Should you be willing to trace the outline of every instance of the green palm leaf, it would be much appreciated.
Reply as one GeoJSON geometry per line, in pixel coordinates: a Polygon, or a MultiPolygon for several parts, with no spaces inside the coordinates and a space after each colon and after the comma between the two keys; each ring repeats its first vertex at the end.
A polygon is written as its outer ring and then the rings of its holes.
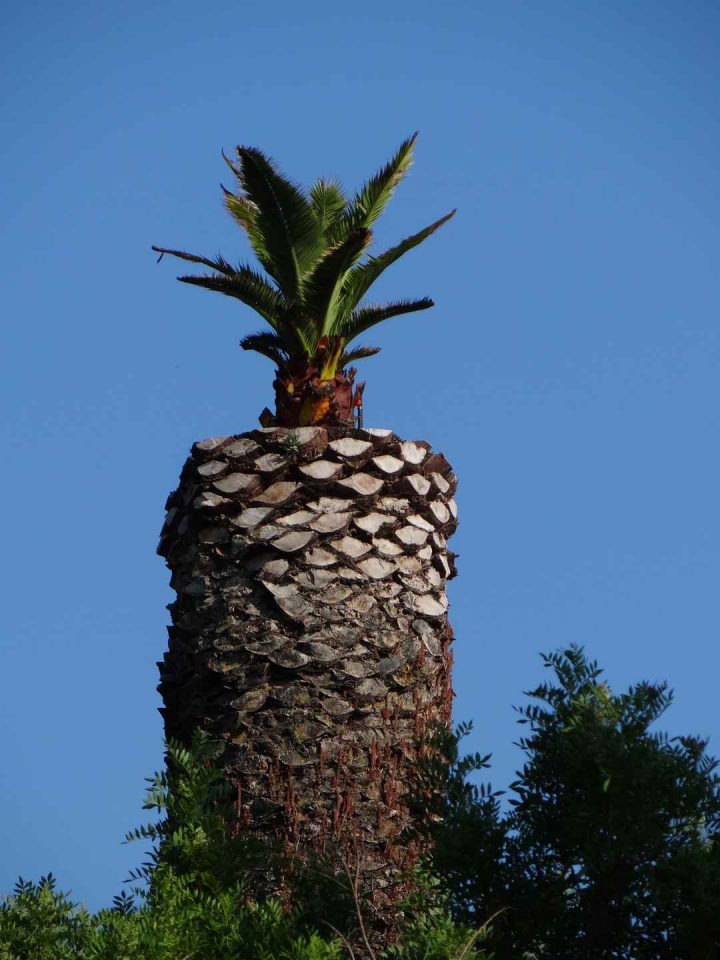
{"type": "Polygon", "coordinates": [[[229,264],[220,256],[214,260],[209,259],[202,256],[188,253],[188,252],[165,248],[161,248],[153,245],[151,249],[156,252],[160,253],[159,262],[165,254],[171,255],[177,258],[196,263],[202,264],[226,275],[232,275],[235,271],[233,267],[229,264]]]}
{"type": "Polygon", "coordinates": [[[377,347],[359,346],[346,351],[342,354],[339,367],[343,368],[353,362],[378,354],[381,348],[377,347]]]}
{"type": "Polygon", "coordinates": [[[277,334],[267,331],[257,333],[246,336],[239,342],[242,349],[259,353],[273,361],[280,368],[284,367],[288,360],[289,356],[284,344],[277,334]]]}
{"type": "Polygon", "coordinates": [[[339,223],[347,205],[347,201],[337,181],[319,179],[312,186],[310,190],[311,203],[316,217],[324,234],[328,235],[335,225],[339,223]]]}
{"type": "Polygon", "coordinates": [[[262,241],[261,249],[253,245],[263,266],[276,281],[287,298],[301,298],[305,275],[323,253],[325,246],[322,230],[308,200],[298,187],[279,173],[272,162],[256,148],[238,147],[237,152],[240,162],[238,176],[247,198],[257,209],[254,225],[262,241]]]}
{"type": "Polygon", "coordinates": [[[347,273],[363,254],[372,239],[371,233],[368,229],[362,228],[350,232],[344,240],[329,251],[317,266],[307,282],[305,292],[305,304],[309,312],[316,320],[318,337],[333,335],[337,311],[337,307],[347,273]]]}
{"type": "Polygon", "coordinates": [[[283,344],[284,349],[290,357],[304,356],[309,360],[314,354],[317,337],[315,326],[310,322],[306,314],[296,304],[287,308],[276,328],[276,332],[283,344]]]}
{"type": "Polygon", "coordinates": [[[434,301],[428,297],[415,300],[399,301],[381,305],[366,306],[355,311],[346,323],[343,333],[349,342],[368,329],[390,318],[412,312],[424,310],[434,306],[434,301]]]}
{"type": "Polygon", "coordinates": [[[369,288],[389,266],[411,249],[417,246],[455,215],[456,210],[453,211],[376,257],[370,257],[364,264],[359,264],[352,269],[346,283],[341,310],[343,317],[347,317],[358,304],[369,288]]]}
{"type": "Polygon", "coordinates": [[[242,348],[262,353],[281,367],[301,370],[303,363],[319,366],[321,379],[332,379],[338,366],[379,353],[379,348],[363,346],[347,349],[346,345],[364,331],[392,317],[429,308],[433,303],[427,298],[363,306],[359,305],[372,285],[390,265],[435,232],[454,215],[455,210],[392,247],[361,262],[371,240],[370,227],[381,214],[412,163],[416,133],[402,143],[392,158],[348,201],[339,184],[333,179],[317,179],[308,193],[280,173],[271,159],[253,147],[237,146],[235,161],[222,154],[238,184],[234,193],[222,186],[226,208],[245,233],[267,276],[243,264],[235,268],[221,257],[209,258],[179,250],[152,247],[162,257],[165,253],[210,269],[212,273],[177,277],[182,282],[225,294],[251,306],[273,330],[250,335],[241,340],[242,348]]]}
{"type": "Polygon", "coordinates": [[[191,275],[177,277],[181,282],[209,289],[238,299],[255,310],[276,330],[282,323],[282,319],[287,307],[287,303],[278,291],[273,288],[262,275],[245,266],[241,266],[229,275],[191,275]]]}
{"type": "Polygon", "coordinates": [[[224,200],[226,208],[233,218],[246,232],[252,248],[261,264],[265,265],[269,261],[270,257],[263,234],[257,222],[258,212],[254,205],[243,196],[231,193],[223,188],[225,195],[224,200]]]}
{"type": "Polygon", "coordinates": [[[344,219],[345,230],[361,226],[370,227],[385,209],[397,186],[406,174],[412,162],[413,148],[418,135],[416,131],[411,137],[404,141],[390,161],[368,181],[363,186],[355,196],[344,219]]]}
{"type": "MultiPolygon", "coordinates": [[[[226,208],[235,221],[246,231],[253,249],[261,262],[269,258],[264,239],[257,223],[258,209],[254,203],[242,195],[229,190],[221,183],[226,208]]],[[[223,158],[240,183],[242,175],[241,170],[221,151],[223,158]]]]}
{"type": "MultiPolygon", "coordinates": [[[[246,230],[252,241],[257,235],[257,239],[260,243],[262,239],[257,228],[257,220],[258,212],[254,205],[243,196],[227,191],[223,186],[225,205],[235,221],[246,230]]],[[[266,253],[263,246],[264,255],[266,253]]]]}

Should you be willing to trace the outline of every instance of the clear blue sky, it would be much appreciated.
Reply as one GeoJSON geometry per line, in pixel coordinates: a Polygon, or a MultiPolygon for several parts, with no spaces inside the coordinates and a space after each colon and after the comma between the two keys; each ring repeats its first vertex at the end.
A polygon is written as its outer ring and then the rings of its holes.
{"type": "Polygon", "coordinates": [[[384,353],[364,363],[368,423],[430,441],[453,461],[460,479],[460,576],[450,587],[456,636],[456,718],[476,721],[472,747],[495,753],[494,786],[505,786],[519,761],[512,704],[542,675],[537,652],[578,641],[605,666],[611,685],[667,678],[678,695],[664,726],[672,732],[706,734],[720,754],[718,711],[720,531],[718,199],[720,8],[702,0],[541,0],[260,3],[28,2],[4,9],[0,131],[4,343],[0,384],[4,468],[1,681],[0,890],[51,869],[91,907],[107,903],[143,850],[119,846],[125,831],[140,822],[143,778],[162,763],[156,665],[165,645],[167,570],[154,552],[165,499],[193,439],[250,429],[272,393],[270,362],[238,351],[237,340],[259,324],[241,304],[175,283],[171,262],[156,266],[151,243],[244,258],[244,241],[222,210],[218,182],[225,174],[219,151],[241,142],[263,148],[300,181],[335,173],[351,189],[383,162],[409,131],[421,130],[414,169],[379,225],[378,244],[391,242],[458,206],[456,220],[385,275],[382,296],[433,296],[436,310],[392,321],[376,335],[384,353]]]}

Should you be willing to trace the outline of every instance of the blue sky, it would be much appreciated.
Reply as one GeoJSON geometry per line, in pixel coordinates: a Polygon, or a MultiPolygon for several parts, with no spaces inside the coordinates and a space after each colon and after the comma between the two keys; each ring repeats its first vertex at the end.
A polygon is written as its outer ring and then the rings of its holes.
{"type": "Polygon", "coordinates": [[[450,587],[456,643],[455,718],[475,720],[471,748],[494,752],[493,785],[506,786],[520,760],[512,704],[542,676],[538,653],[577,641],[604,665],[611,685],[666,678],[676,689],[676,702],[663,725],[673,733],[701,733],[720,754],[717,708],[720,540],[718,199],[720,9],[701,0],[437,2],[188,3],[56,4],[31,1],[3,12],[0,128],[2,307],[3,586],[0,799],[0,890],[49,870],[91,907],[107,904],[143,851],[119,845],[123,834],[141,820],[142,780],[162,763],[156,665],[165,645],[167,570],[154,552],[165,501],[193,439],[251,429],[272,395],[270,362],[238,351],[237,340],[259,326],[242,305],[175,283],[173,263],[155,264],[151,243],[244,259],[247,247],[220,204],[221,150],[244,142],[264,149],[301,182],[332,173],[353,189],[413,130],[420,129],[415,167],[376,229],[378,246],[397,240],[457,206],[457,218],[382,278],[380,296],[433,296],[435,311],[393,320],[374,338],[384,352],[365,363],[366,422],[430,441],[453,461],[460,479],[459,577],[450,587]]]}

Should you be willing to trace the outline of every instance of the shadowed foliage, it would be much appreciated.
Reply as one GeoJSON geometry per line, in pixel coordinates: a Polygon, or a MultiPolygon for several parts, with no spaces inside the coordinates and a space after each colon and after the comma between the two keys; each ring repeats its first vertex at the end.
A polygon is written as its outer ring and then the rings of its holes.
{"type": "Polygon", "coordinates": [[[487,765],[489,757],[459,757],[458,738],[439,731],[423,776],[428,784],[446,783],[443,799],[435,797],[433,815],[426,819],[434,839],[432,868],[447,884],[455,918],[467,922],[507,906],[493,927],[492,946],[496,960],[543,957],[558,960],[628,958],[635,960],[714,960],[720,952],[720,781],[717,761],[706,752],[706,741],[695,737],[671,737],[650,729],[673,702],[667,685],[643,682],[618,695],[601,678],[601,670],[577,646],[542,657],[554,679],[528,692],[532,702],[519,708],[519,721],[528,731],[518,742],[526,758],[504,807],[499,792],[469,776],[487,765]]]}

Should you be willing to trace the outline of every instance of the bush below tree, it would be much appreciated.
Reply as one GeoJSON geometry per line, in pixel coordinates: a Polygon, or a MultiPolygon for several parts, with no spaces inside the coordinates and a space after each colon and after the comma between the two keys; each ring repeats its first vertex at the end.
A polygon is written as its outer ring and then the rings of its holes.
{"type": "MultiPolygon", "coordinates": [[[[430,853],[415,877],[415,893],[403,907],[399,940],[384,950],[386,960],[686,960],[716,960],[720,953],[720,778],[705,741],[695,737],[669,737],[651,728],[673,702],[666,684],[641,683],[615,695],[580,648],[573,647],[542,658],[554,678],[527,693],[530,702],[517,709],[524,734],[518,744],[525,758],[506,799],[476,775],[488,767],[490,756],[461,755],[460,743],[471,727],[464,723],[453,734],[437,729],[424,745],[424,759],[413,794],[430,853]]],[[[169,744],[165,771],[150,779],[145,805],[160,817],[127,837],[152,843],[147,861],[132,874],[130,890],[115,897],[112,907],[91,914],[59,890],[52,874],[35,883],[21,880],[0,907],[0,960],[317,960],[376,958],[363,896],[347,864],[289,857],[280,847],[248,837],[235,827],[226,784],[213,761],[215,747],[199,737],[191,750],[169,744]]]]}

